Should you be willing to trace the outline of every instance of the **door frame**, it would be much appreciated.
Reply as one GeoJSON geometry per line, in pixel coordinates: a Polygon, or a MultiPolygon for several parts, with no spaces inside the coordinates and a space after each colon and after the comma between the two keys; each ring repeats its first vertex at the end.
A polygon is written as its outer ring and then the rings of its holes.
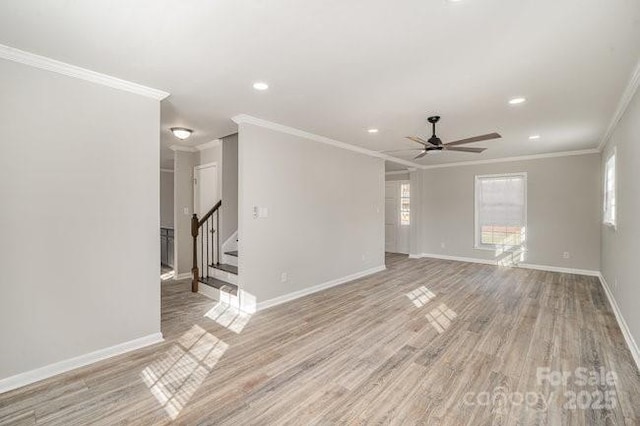
{"type": "MultiPolygon", "coordinates": [[[[408,184],[411,186],[411,179],[403,179],[401,180],[395,180],[385,181],[385,201],[386,199],[386,184],[393,184],[396,192],[395,198],[397,201],[395,209],[396,219],[396,227],[395,231],[396,237],[396,243],[394,249],[396,251],[389,251],[392,253],[409,254],[411,251],[411,226],[414,217],[413,212],[413,190],[410,188],[410,225],[401,225],[401,188],[403,184],[408,184]],[[406,234],[406,252],[399,250],[399,242],[406,234]]],[[[386,235],[385,237],[385,252],[386,250],[386,235]]],[[[386,225],[386,218],[385,220],[385,227],[386,225]]]]}

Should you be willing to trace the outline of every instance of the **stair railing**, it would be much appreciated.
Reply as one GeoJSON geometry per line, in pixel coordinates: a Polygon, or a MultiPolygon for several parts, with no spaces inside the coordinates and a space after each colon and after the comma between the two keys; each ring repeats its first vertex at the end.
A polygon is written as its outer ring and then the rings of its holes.
{"type": "Polygon", "coordinates": [[[191,221],[191,234],[193,238],[192,288],[192,292],[198,292],[199,281],[205,281],[209,276],[209,266],[214,262],[219,265],[221,252],[220,247],[219,224],[220,209],[222,201],[220,199],[200,220],[194,212],[191,221]],[[197,254],[200,250],[200,256],[197,254]]]}

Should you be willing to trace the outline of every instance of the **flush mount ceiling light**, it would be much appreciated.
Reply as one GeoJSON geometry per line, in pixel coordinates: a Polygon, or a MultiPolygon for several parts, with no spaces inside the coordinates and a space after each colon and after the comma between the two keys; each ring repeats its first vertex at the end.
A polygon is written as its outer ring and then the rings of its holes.
{"type": "Polygon", "coordinates": [[[531,135],[530,137],[529,135],[529,140],[536,140],[540,139],[540,135],[531,135]]]}
{"type": "Polygon", "coordinates": [[[371,128],[367,130],[369,134],[374,134],[379,132],[379,130],[375,128],[371,128]]]}
{"type": "Polygon", "coordinates": [[[526,102],[526,98],[522,97],[516,97],[509,100],[509,104],[514,105],[521,104],[525,102],[526,102]]]}
{"type": "Polygon", "coordinates": [[[269,85],[267,83],[263,82],[256,82],[253,84],[253,88],[256,90],[260,91],[264,91],[268,89],[269,87],[269,85]]]}
{"type": "Polygon", "coordinates": [[[174,136],[180,140],[184,140],[190,137],[193,132],[193,130],[185,128],[179,127],[174,127],[170,129],[174,136]]]}

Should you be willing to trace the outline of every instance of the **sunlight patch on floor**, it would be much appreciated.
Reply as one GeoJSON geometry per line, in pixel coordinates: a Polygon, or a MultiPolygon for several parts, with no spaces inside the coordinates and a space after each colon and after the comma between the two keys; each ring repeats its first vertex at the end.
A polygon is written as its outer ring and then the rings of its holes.
{"type": "Polygon", "coordinates": [[[175,277],[175,271],[174,270],[164,273],[161,274],[161,280],[164,281],[172,279],[175,277]]]}
{"type": "Polygon", "coordinates": [[[406,294],[407,297],[412,301],[415,306],[419,308],[423,306],[435,297],[435,294],[430,291],[429,289],[424,286],[422,286],[406,294]]]}
{"type": "Polygon", "coordinates": [[[451,321],[457,317],[457,314],[443,303],[426,315],[426,317],[431,325],[435,328],[438,333],[441,334],[451,325],[451,321]]]}
{"type": "Polygon", "coordinates": [[[210,309],[204,316],[216,322],[220,325],[238,334],[242,331],[251,318],[251,314],[244,312],[241,310],[228,304],[219,302],[210,309]]]}
{"type": "Polygon", "coordinates": [[[195,324],[190,330],[183,334],[177,342],[165,353],[163,357],[155,361],[141,372],[141,377],[151,392],[167,413],[171,419],[175,420],[181,411],[223,355],[228,348],[227,344],[195,324]]]}

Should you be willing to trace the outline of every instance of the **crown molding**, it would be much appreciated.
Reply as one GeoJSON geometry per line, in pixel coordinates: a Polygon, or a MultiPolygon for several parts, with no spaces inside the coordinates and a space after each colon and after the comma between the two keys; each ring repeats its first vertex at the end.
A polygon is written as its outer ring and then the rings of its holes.
{"type": "Polygon", "coordinates": [[[187,146],[179,145],[172,145],[168,148],[175,152],[181,151],[179,152],[187,152],[194,153],[199,151],[196,148],[187,146]]]}
{"type": "Polygon", "coordinates": [[[452,167],[456,167],[476,165],[499,163],[505,162],[522,161],[571,156],[594,154],[600,153],[599,149],[588,149],[582,150],[570,151],[551,153],[528,155],[492,159],[449,163],[422,166],[421,168],[425,170],[452,167]]]}
{"type": "Polygon", "coordinates": [[[395,157],[382,153],[357,146],[325,137],[287,126],[261,119],[245,114],[240,114],[231,118],[237,124],[250,124],[311,140],[347,150],[355,152],[412,167],[420,168],[420,165],[412,162],[395,157]]]}
{"type": "Polygon", "coordinates": [[[169,93],[138,84],[100,73],[28,52],[0,44],[0,58],[12,61],[37,68],[102,85],[136,94],[160,101],[168,97],[169,93]]]}
{"type": "Polygon", "coordinates": [[[198,151],[201,151],[207,149],[215,147],[220,146],[221,142],[221,140],[220,139],[216,139],[199,145],[198,145],[194,148],[198,151]]]}
{"type": "Polygon", "coordinates": [[[624,91],[623,92],[616,109],[607,129],[602,137],[598,146],[598,150],[602,151],[607,143],[610,139],[614,131],[627,109],[640,84],[640,61],[638,61],[634,70],[624,91]]]}

